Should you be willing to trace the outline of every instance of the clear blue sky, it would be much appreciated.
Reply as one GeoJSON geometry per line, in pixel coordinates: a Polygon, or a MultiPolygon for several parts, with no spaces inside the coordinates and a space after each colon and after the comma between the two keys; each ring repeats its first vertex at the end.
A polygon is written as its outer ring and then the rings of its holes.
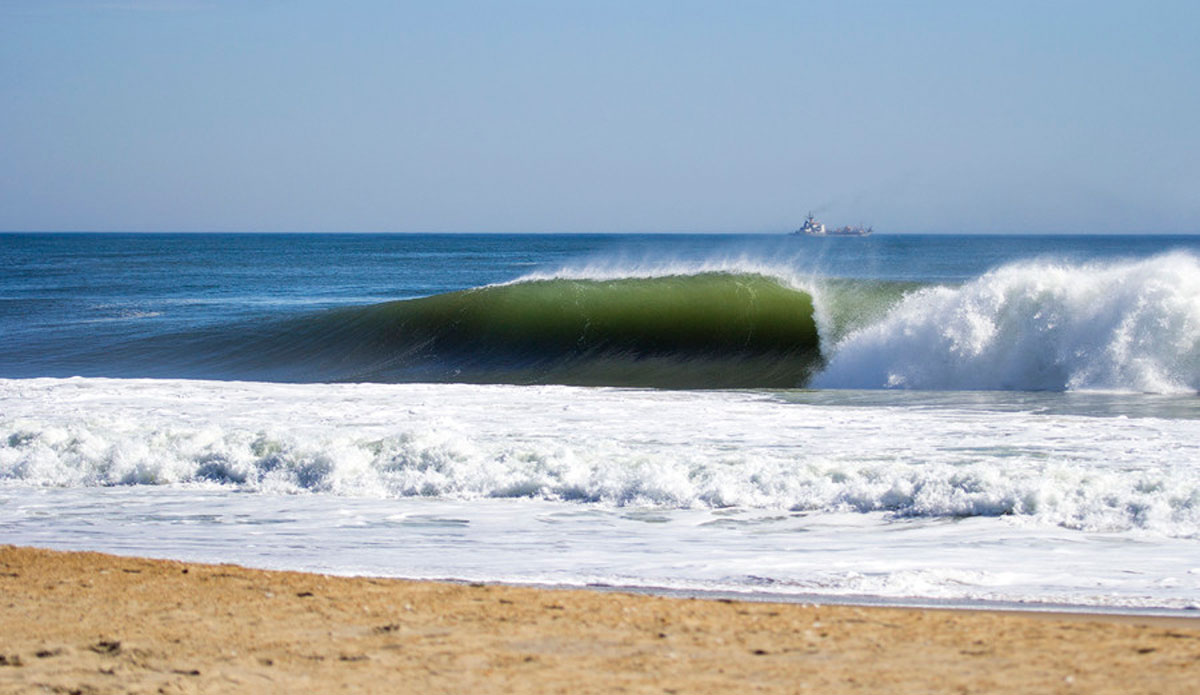
{"type": "Polygon", "coordinates": [[[1200,232],[1200,2],[700,2],[461,2],[145,0],[0,0],[0,230],[511,232],[782,232],[794,227],[811,207],[832,224],[864,222],[895,232],[1200,232]]]}

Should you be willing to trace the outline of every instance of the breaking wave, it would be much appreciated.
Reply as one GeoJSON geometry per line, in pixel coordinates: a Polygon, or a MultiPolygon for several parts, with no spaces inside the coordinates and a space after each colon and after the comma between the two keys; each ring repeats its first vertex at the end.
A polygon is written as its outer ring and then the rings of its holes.
{"type": "Polygon", "coordinates": [[[878,321],[852,331],[831,347],[829,363],[812,385],[829,388],[873,388],[1027,390],[1104,390],[1167,393],[1200,390],[1200,262],[1190,253],[1173,253],[1144,260],[1102,264],[1067,264],[1045,261],[1008,264],[960,286],[930,286],[909,293],[878,321]]]}
{"type": "Polygon", "coordinates": [[[545,383],[693,388],[732,387],[795,387],[805,382],[819,361],[819,344],[811,296],[770,277],[755,274],[703,273],[691,275],[613,279],[537,279],[369,306],[341,309],[273,324],[249,342],[230,344],[227,337],[206,343],[209,351],[203,373],[220,370],[242,377],[290,381],[379,381],[390,382],[545,383]]]}
{"type": "Polygon", "coordinates": [[[294,382],[453,382],[686,388],[772,388],[1066,391],[1081,390],[1174,393],[1200,390],[1200,261],[1191,253],[1179,252],[1133,261],[1085,263],[1043,260],[1011,263],[959,284],[925,284],[805,276],[744,261],[679,267],[598,266],[525,277],[515,281],[412,299],[283,316],[147,337],[42,358],[42,365],[22,370],[16,376],[95,376],[218,379],[294,382]]]}

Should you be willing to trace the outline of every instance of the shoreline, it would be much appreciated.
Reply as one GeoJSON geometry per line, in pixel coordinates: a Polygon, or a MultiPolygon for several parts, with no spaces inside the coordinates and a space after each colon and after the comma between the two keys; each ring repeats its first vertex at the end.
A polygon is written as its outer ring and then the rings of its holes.
{"type": "Polygon", "coordinates": [[[0,545],[0,692],[271,692],[348,690],[366,692],[726,692],[733,689],[769,692],[1192,692],[1200,677],[1200,620],[1188,617],[795,603],[649,595],[618,589],[573,589],[336,576],[0,545]]]}
{"type": "MultiPolygon", "coordinates": [[[[1118,606],[1037,602],[917,598],[894,598],[855,594],[845,595],[799,594],[693,589],[628,585],[566,585],[487,582],[495,585],[548,590],[579,590],[633,594],[685,600],[690,599],[713,601],[730,600],[749,603],[767,603],[917,610],[1003,613],[1057,617],[1080,616],[1135,620],[1139,618],[1174,620],[1200,627],[1200,610],[1192,608],[1175,608],[1156,606],[1118,606]]],[[[399,580],[456,583],[471,583],[467,581],[449,578],[435,579],[410,579],[392,577],[399,580]]]]}
{"type": "Polygon", "coordinates": [[[930,610],[1009,613],[1054,616],[1093,616],[1123,619],[1158,618],[1169,620],[1191,621],[1200,627],[1200,596],[1196,607],[1078,604],[1035,601],[874,596],[866,594],[777,593],[768,591],[740,591],[732,589],[681,588],[665,586],[590,583],[586,584],[523,582],[438,576],[418,577],[381,574],[328,572],[312,569],[186,558],[112,550],[97,550],[47,545],[16,546],[65,553],[95,553],[114,557],[205,565],[233,565],[244,569],[272,572],[294,572],[319,576],[466,585],[482,583],[491,586],[550,591],[588,591],[649,596],[682,600],[733,601],[752,603],[766,603],[930,610]]]}

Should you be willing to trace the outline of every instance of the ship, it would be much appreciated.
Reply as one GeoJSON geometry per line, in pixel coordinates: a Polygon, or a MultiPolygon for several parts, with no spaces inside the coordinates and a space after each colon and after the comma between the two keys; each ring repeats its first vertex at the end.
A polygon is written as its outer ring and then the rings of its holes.
{"type": "Polygon", "coordinates": [[[864,237],[873,233],[873,227],[851,226],[845,226],[834,229],[827,228],[825,224],[815,219],[811,211],[801,227],[791,234],[796,235],[821,236],[843,236],[864,237]]]}

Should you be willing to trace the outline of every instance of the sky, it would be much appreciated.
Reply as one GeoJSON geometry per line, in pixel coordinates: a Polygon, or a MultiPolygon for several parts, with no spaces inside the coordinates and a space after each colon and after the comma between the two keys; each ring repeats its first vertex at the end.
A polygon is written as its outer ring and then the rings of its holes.
{"type": "Polygon", "coordinates": [[[1157,1],[854,2],[558,1],[432,2],[233,0],[0,0],[0,231],[493,232],[783,232],[796,228],[810,209],[831,225],[869,223],[882,233],[1200,233],[1200,3],[1157,1]]]}

